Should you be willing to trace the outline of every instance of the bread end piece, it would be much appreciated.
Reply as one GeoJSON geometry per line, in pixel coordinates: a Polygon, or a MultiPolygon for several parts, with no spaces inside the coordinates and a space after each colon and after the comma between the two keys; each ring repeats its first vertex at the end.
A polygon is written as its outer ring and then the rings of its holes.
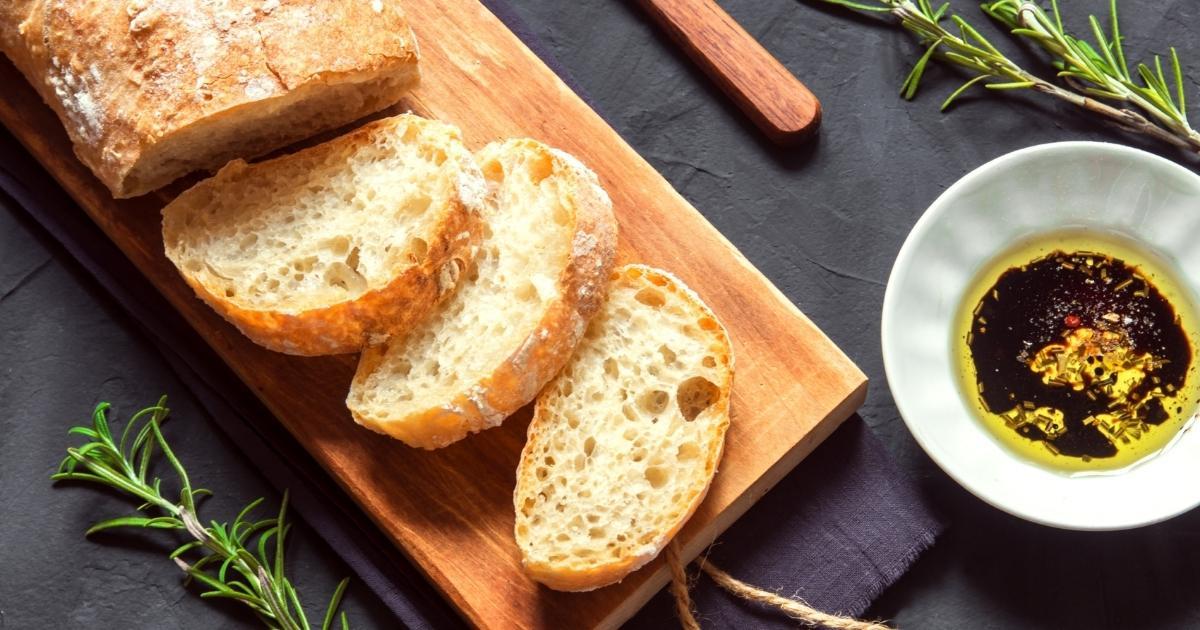
{"type": "Polygon", "coordinates": [[[485,191],[482,176],[455,127],[407,114],[375,121],[328,142],[261,163],[234,162],[180,195],[162,210],[165,252],[197,295],[257,344],[287,354],[310,356],[356,352],[374,338],[382,338],[420,323],[451,295],[473,257],[480,235],[478,211],[485,191]]]}
{"type": "Polygon", "coordinates": [[[535,580],[555,590],[586,591],[613,584],[654,559],[684,525],[705,497],[723,452],[733,378],[733,348],[726,331],[699,297],[671,274],[643,265],[626,265],[613,272],[606,303],[594,320],[571,362],[539,397],[517,473],[514,531],[526,573],[535,580]]]}

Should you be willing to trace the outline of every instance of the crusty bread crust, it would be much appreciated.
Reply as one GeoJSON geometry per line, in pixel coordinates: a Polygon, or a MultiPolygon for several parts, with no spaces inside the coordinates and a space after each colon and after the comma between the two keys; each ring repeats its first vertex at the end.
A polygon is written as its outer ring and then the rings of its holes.
{"type": "MultiPolygon", "coordinates": [[[[704,485],[693,494],[683,497],[682,505],[675,506],[680,515],[673,524],[637,553],[628,555],[617,561],[584,568],[574,566],[568,561],[556,563],[537,561],[527,556],[521,544],[523,568],[531,578],[555,590],[568,591],[589,591],[618,582],[655,558],[686,523],[706,496],[723,453],[725,434],[729,425],[729,411],[734,369],[733,348],[726,331],[699,296],[670,273],[641,264],[629,264],[616,269],[611,275],[611,283],[648,284],[688,303],[689,307],[714,323],[706,332],[712,335],[723,352],[717,362],[728,367],[723,373],[726,378],[718,385],[719,397],[712,407],[718,410],[720,421],[713,425],[705,443],[704,485]]],[[[533,419],[528,428],[528,438],[518,467],[514,501],[519,529],[521,505],[524,499],[539,484],[535,476],[536,458],[549,425],[562,421],[549,407],[549,397],[544,393],[537,399],[533,419]]],[[[519,543],[523,541],[518,529],[515,534],[519,543]]]]}
{"type": "MultiPolygon", "coordinates": [[[[219,193],[223,181],[246,169],[255,169],[260,177],[268,177],[271,170],[284,170],[287,163],[315,152],[326,152],[373,143],[372,136],[394,127],[435,124],[410,114],[375,121],[326,143],[251,166],[237,160],[221,170],[215,177],[200,182],[163,209],[165,250],[196,294],[256,343],[273,350],[292,355],[311,356],[357,352],[372,339],[408,329],[432,314],[452,292],[472,257],[480,236],[478,209],[484,184],[469,154],[449,155],[448,160],[460,160],[461,177],[456,196],[439,211],[429,238],[427,255],[382,286],[349,300],[314,309],[294,312],[245,308],[205,283],[206,274],[190,272],[177,258],[173,244],[179,242],[183,224],[176,216],[200,199],[219,193]]],[[[460,143],[456,130],[451,140],[460,143]]]]}
{"type": "Polygon", "coordinates": [[[532,152],[550,154],[554,176],[565,179],[572,196],[563,200],[573,206],[575,235],[566,266],[558,276],[559,298],[549,306],[537,325],[515,352],[497,366],[491,374],[442,404],[404,418],[381,418],[362,413],[353,402],[353,389],[365,387],[366,378],[382,363],[387,352],[387,343],[369,347],[363,351],[347,403],[356,421],[363,426],[398,439],[411,446],[429,449],[441,448],[476,432],[499,425],[505,418],[533,400],[545,383],[552,379],[569,359],[592,317],[603,303],[605,284],[614,264],[617,241],[617,225],[609,198],[594,173],[570,155],[529,139],[514,139],[489,145],[476,154],[485,172],[488,160],[499,160],[506,153],[532,152]]]}
{"type": "Polygon", "coordinates": [[[416,40],[395,0],[303,0],[231,1],[138,0],[119,2],[93,0],[9,0],[0,11],[0,46],[62,120],[81,161],[118,197],[131,197],[153,190],[192,170],[218,168],[233,157],[254,157],[322,131],[345,124],[394,103],[418,81],[416,40]]]}

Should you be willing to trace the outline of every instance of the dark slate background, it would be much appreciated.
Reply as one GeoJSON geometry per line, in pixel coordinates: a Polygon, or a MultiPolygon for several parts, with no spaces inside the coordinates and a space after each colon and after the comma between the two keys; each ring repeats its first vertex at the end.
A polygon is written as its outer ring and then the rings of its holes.
{"type": "MultiPolygon", "coordinates": [[[[1024,523],[975,500],[936,468],[911,439],[891,400],[881,366],[878,321],[887,273],[907,232],[925,207],[962,174],[992,158],[1032,144],[1065,139],[1121,140],[1197,167],[1200,162],[1075,117],[1075,112],[1039,97],[972,94],[946,115],[936,107],[959,80],[952,72],[932,68],[915,103],[896,96],[916,52],[908,38],[887,22],[796,0],[725,0],[722,5],[811,87],[825,105],[821,137],[806,147],[785,151],[770,146],[642,15],[635,2],[614,0],[514,1],[521,13],[620,133],[845,350],[873,380],[862,415],[951,524],[950,530],[870,612],[909,628],[1090,628],[1197,627],[1200,623],[1200,514],[1194,512],[1153,527],[1122,533],[1071,533],[1024,523]]],[[[254,627],[254,621],[232,606],[214,607],[181,587],[161,536],[105,535],[88,542],[81,533],[93,519],[120,514],[124,505],[101,492],[79,487],[52,489],[47,479],[69,441],[67,423],[83,422],[96,400],[111,400],[126,413],[168,392],[176,415],[167,432],[195,477],[218,492],[211,513],[229,514],[247,499],[270,493],[269,486],[212,425],[140,331],[54,243],[10,205],[0,204],[0,569],[0,628],[63,627],[128,628],[254,627]]],[[[1138,58],[1174,43],[1190,69],[1187,88],[1199,100],[1200,5],[1191,0],[1122,0],[1122,22],[1130,55],[1138,58]]],[[[291,563],[305,601],[315,610],[347,569],[303,526],[297,528],[291,563]]],[[[362,585],[349,592],[348,609],[358,628],[395,625],[362,585]]],[[[1086,28],[1083,12],[1106,13],[1107,1],[1063,0],[1075,29],[1086,28]]],[[[974,23],[985,23],[973,2],[956,1],[954,6],[974,23]]],[[[1005,49],[1021,55],[1021,49],[997,34],[1005,49]]]]}

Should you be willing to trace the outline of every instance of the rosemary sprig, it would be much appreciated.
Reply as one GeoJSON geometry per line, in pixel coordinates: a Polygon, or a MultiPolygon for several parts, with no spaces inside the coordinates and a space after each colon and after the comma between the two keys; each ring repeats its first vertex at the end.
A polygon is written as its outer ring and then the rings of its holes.
{"type": "Polygon", "coordinates": [[[965,20],[957,15],[948,16],[956,31],[941,24],[950,4],[945,3],[935,9],[929,0],[875,0],[871,3],[848,0],[821,0],[827,3],[864,11],[891,13],[926,49],[902,85],[901,92],[905,99],[913,98],[930,58],[968,71],[972,76],[942,103],[943,111],[969,88],[979,83],[992,90],[1030,89],[1060,99],[1105,118],[1123,128],[1195,152],[1200,152],[1200,136],[1187,121],[1182,69],[1175,48],[1171,49],[1170,66],[1174,87],[1173,91],[1157,55],[1152,66],[1139,62],[1131,73],[1123,47],[1115,0],[1110,0],[1111,35],[1106,35],[1095,16],[1088,16],[1095,44],[1066,32],[1056,0],[1051,0],[1052,17],[1035,3],[1024,0],[989,0],[981,9],[1017,37],[1029,40],[1049,55],[1063,86],[1032,74],[999,50],[965,20]],[[1119,107],[1103,101],[1117,102],[1119,107]]]}
{"type": "MultiPolygon", "coordinates": [[[[277,517],[251,521],[250,513],[264,501],[261,497],[243,508],[231,524],[213,521],[206,527],[201,523],[196,507],[198,499],[211,494],[208,490],[193,487],[186,471],[166,441],[159,427],[168,414],[165,395],[156,405],[137,412],[127,423],[116,441],[107,418],[108,403],[99,403],[93,412],[91,426],[74,426],[68,433],[86,437],[89,442],[70,449],[52,479],[92,482],[104,485],[143,501],[135,514],[101,521],[91,526],[84,535],[119,527],[184,530],[192,539],[176,548],[169,556],[187,575],[187,579],[203,586],[202,598],[229,598],[249,606],[267,627],[282,630],[311,630],[295,589],[285,573],[285,539],[291,526],[286,522],[287,496],[285,492],[277,517]],[[161,452],[177,475],[181,491],[177,502],[164,497],[161,478],[149,474],[157,450],[161,452]],[[184,557],[195,557],[190,564],[184,557]]],[[[328,606],[321,626],[322,630],[332,629],[349,578],[340,581],[328,606]]],[[[342,630],[350,627],[344,610],[339,617],[342,630]]]]}

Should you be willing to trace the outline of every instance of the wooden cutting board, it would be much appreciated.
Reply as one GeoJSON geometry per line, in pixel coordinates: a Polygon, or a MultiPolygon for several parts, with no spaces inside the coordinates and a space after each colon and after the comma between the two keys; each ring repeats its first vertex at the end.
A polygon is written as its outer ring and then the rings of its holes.
{"type": "MultiPolygon", "coordinates": [[[[864,374],[655,171],[494,16],[474,0],[407,0],[406,6],[422,48],[423,84],[400,108],[460,125],[473,148],[507,136],[532,136],[569,151],[591,166],[611,195],[620,224],[620,262],[639,261],[672,270],[702,296],[728,328],[735,346],[737,368],[725,457],[707,499],[680,534],[685,558],[694,558],[861,404],[867,387],[864,374]]],[[[0,62],[0,118],[297,438],[471,623],[484,628],[557,628],[614,627],[628,618],[668,581],[661,558],[614,586],[583,594],[558,593],[540,587],[523,576],[512,532],[514,475],[529,416],[527,409],[497,428],[436,452],[416,451],[356,426],[343,405],[357,357],[296,358],[256,347],[196,298],[163,255],[159,211],[171,193],[159,193],[117,202],[75,157],[59,122],[6,59],[0,62]]]]}

